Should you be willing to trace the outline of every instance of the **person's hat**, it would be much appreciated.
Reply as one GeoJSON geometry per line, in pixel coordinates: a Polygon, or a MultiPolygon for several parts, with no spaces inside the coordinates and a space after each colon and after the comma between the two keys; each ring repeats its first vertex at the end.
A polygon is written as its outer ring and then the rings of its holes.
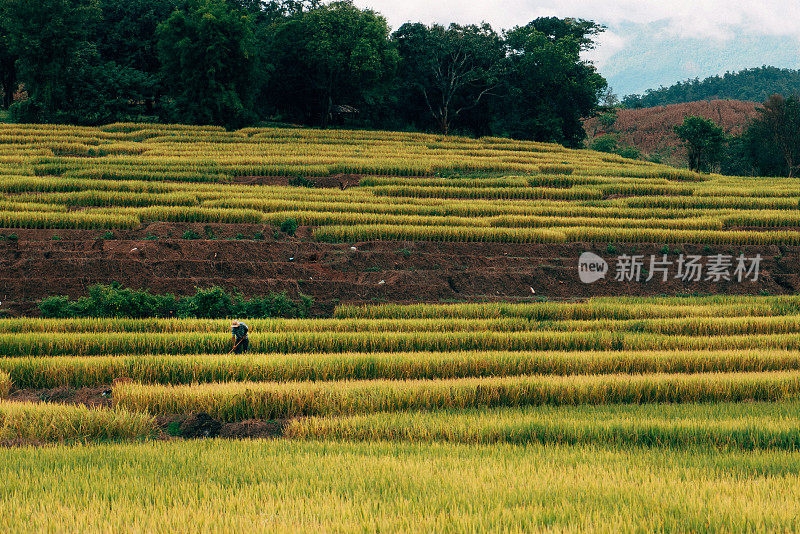
{"type": "Polygon", "coordinates": [[[231,326],[234,327],[236,327],[240,325],[240,323],[239,322],[234,320],[234,321],[231,322],[231,326]]]}

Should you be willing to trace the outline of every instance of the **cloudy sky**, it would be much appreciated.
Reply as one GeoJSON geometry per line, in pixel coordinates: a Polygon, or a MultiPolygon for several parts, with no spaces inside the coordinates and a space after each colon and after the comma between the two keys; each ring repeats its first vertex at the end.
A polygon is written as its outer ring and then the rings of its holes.
{"type": "Polygon", "coordinates": [[[361,7],[370,7],[383,14],[395,29],[406,21],[474,23],[487,20],[497,30],[525,24],[536,17],[549,16],[584,18],[599,21],[609,29],[600,39],[600,45],[590,56],[620,96],[694,77],[702,77],[766,64],[781,67],[800,68],[800,3],[796,0],[497,0],[471,1],[448,0],[354,0],[361,7]]]}

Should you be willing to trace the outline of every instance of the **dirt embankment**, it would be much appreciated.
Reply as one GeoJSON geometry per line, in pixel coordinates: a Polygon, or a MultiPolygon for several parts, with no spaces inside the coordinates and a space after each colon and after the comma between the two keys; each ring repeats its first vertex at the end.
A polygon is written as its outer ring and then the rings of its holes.
{"type": "Polygon", "coordinates": [[[374,242],[331,244],[310,241],[308,228],[300,228],[295,237],[273,236],[274,228],[254,225],[179,225],[158,223],[136,231],[114,231],[114,239],[99,239],[103,231],[0,230],[0,235],[16,234],[17,240],[0,240],[0,308],[12,315],[36,313],[36,301],[53,294],[83,297],[91,284],[116,282],[158,293],[190,294],[198,287],[217,285],[255,297],[282,290],[295,297],[299,292],[315,298],[315,315],[329,315],[337,303],[508,301],[582,299],[597,296],[705,293],[734,294],[794,294],[800,287],[800,247],[772,246],[639,245],[590,243],[555,244],[448,243],[432,242],[374,242]],[[646,283],[646,267],[641,282],[614,280],[613,260],[621,254],[645,255],[645,265],[652,254],[659,257],[667,251],[673,261],[682,253],[708,257],[714,254],[763,256],[758,282],[710,281],[687,282],[671,277],[665,283],[658,277],[646,283]],[[578,275],[578,257],[589,250],[611,262],[611,273],[594,284],[581,284],[578,275]],[[214,238],[182,239],[187,229],[206,238],[210,231],[214,238]],[[251,240],[256,234],[264,240],[251,240]]]}

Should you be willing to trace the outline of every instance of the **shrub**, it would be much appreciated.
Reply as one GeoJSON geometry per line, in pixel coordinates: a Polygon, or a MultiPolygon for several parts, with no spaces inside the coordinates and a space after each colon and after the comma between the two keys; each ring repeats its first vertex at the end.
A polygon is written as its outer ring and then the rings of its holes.
{"type": "Polygon", "coordinates": [[[70,299],[65,296],[52,296],[42,300],[39,305],[40,314],[47,318],[58,318],[69,317],[67,311],[70,304],[70,299]]]}
{"type": "Polygon", "coordinates": [[[313,298],[301,294],[298,300],[293,300],[284,293],[275,293],[262,297],[246,299],[240,294],[231,295],[224,288],[217,286],[203,289],[198,288],[194,295],[179,298],[172,294],[159,295],[143,290],[124,288],[117,284],[107,285],[99,284],[89,287],[89,297],[83,297],[74,301],[65,296],[51,296],[40,301],[39,306],[40,313],[47,318],[102,317],[124,317],[128,318],[171,317],[222,318],[237,316],[256,318],[268,318],[272,317],[295,318],[307,317],[313,305],[313,298]]]}
{"type": "Polygon", "coordinates": [[[312,188],[315,187],[315,183],[311,180],[304,176],[300,175],[290,179],[289,183],[291,186],[312,188]]]}
{"type": "Polygon", "coordinates": [[[181,315],[204,318],[229,317],[233,315],[232,300],[231,296],[221,287],[216,286],[206,289],[198,289],[194,296],[184,298],[181,303],[180,310],[181,315]]]}
{"type": "Polygon", "coordinates": [[[281,231],[291,236],[295,235],[295,233],[298,227],[298,223],[296,219],[292,218],[287,218],[281,223],[280,228],[281,231]]]}

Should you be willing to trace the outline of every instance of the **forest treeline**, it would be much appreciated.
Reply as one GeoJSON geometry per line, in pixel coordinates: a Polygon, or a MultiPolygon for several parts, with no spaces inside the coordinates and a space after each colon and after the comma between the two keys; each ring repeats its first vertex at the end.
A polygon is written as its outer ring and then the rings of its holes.
{"type": "Polygon", "coordinates": [[[20,122],[50,122],[94,125],[120,121],[154,121],[197,124],[218,124],[233,128],[269,121],[326,127],[340,123],[352,127],[505,136],[579,146],[586,136],[580,120],[593,112],[608,84],[591,63],[581,60],[581,53],[594,47],[595,38],[604,28],[594,22],[576,19],[542,18],[500,33],[487,24],[441,26],[407,22],[393,33],[380,13],[356,7],[350,1],[281,0],[0,0],[0,80],[11,119],[20,122]]]}
{"type": "Polygon", "coordinates": [[[627,108],[645,108],[707,100],[735,100],[763,102],[775,93],[787,97],[800,92],[800,70],[784,69],[768,66],[763,66],[736,72],[728,72],[721,76],[717,75],[703,79],[692,79],[677,83],[671,86],[648,90],[642,95],[630,95],[623,98],[622,105],[627,108]]]}

